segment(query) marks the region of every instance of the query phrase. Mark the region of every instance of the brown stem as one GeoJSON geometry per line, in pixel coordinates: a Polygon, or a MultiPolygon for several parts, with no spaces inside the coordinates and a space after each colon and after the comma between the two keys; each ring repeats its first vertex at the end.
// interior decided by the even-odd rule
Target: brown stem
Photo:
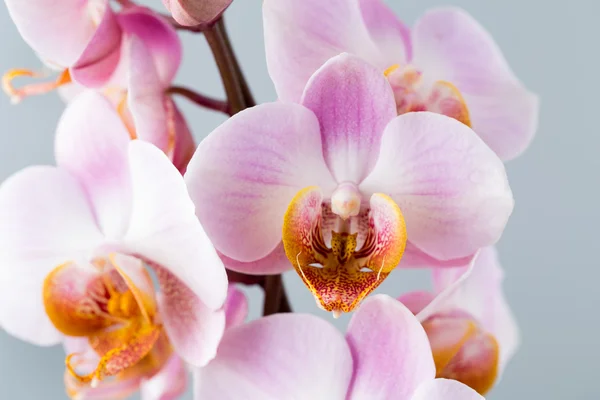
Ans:
{"type": "Polygon", "coordinates": [[[266,316],[278,313],[287,312],[291,312],[291,310],[283,284],[281,273],[276,275],[269,275],[265,277],[264,286],[265,297],[263,309],[263,315],[266,316]]]}
{"type": "Polygon", "coordinates": [[[204,32],[206,38],[213,54],[223,82],[229,105],[229,112],[233,115],[246,108],[253,106],[254,102],[249,94],[245,80],[238,63],[227,36],[223,20],[219,19],[212,27],[204,32]]]}
{"type": "Polygon", "coordinates": [[[209,97],[202,94],[181,86],[173,86],[168,89],[167,93],[180,95],[186,98],[194,103],[206,108],[225,113],[229,115],[229,107],[227,102],[209,97]]]}

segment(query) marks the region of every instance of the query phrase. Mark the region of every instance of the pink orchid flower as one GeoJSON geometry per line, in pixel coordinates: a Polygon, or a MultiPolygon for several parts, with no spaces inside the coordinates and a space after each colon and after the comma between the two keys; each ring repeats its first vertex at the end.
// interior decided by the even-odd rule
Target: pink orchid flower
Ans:
{"type": "Polygon", "coordinates": [[[214,356],[225,325],[223,306],[227,290],[227,279],[223,265],[196,217],[182,177],[163,152],[151,144],[137,140],[132,141],[109,101],[96,92],[86,92],[69,104],[59,123],[55,146],[57,167],[43,166],[30,167],[8,178],[0,188],[0,302],[11,306],[0,308],[0,325],[9,333],[23,340],[40,345],[52,345],[70,338],[84,338],[100,360],[89,369],[91,360],[83,353],[70,353],[66,361],[68,373],[79,385],[68,392],[75,398],[79,392],[101,384],[150,377],[168,365],[173,351],[192,365],[203,365],[214,356]],[[146,266],[155,272],[160,289],[156,289],[146,266]]]}
{"type": "Polygon", "coordinates": [[[239,113],[212,132],[199,146],[188,167],[185,178],[199,218],[217,249],[228,259],[228,268],[252,274],[279,273],[293,266],[323,309],[337,313],[350,311],[396,267],[404,254],[401,267],[466,265],[479,248],[494,243],[499,237],[512,210],[513,201],[503,164],[470,128],[449,117],[429,112],[396,115],[393,93],[383,74],[370,64],[355,56],[343,54],[330,60],[312,76],[304,92],[301,104],[281,103],[264,104],[239,113]]]}
{"type": "Polygon", "coordinates": [[[19,89],[12,87],[12,79],[21,76],[39,77],[39,74],[30,70],[19,69],[8,72],[3,78],[4,89],[16,103],[28,95],[44,93],[73,82],[89,88],[107,89],[126,86],[126,73],[129,61],[126,55],[126,39],[134,35],[140,38],[148,48],[156,66],[158,76],[165,86],[171,82],[179,66],[182,51],[180,42],[176,32],[163,18],[146,8],[134,6],[124,8],[115,13],[107,0],[63,0],[58,2],[45,0],[6,0],[9,12],[19,31],[27,43],[35,50],[46,64],[60,73],[56,81],[28,85],[19,89]]]}
{"type": "Polygon", "coordinates": [[[415,24],[412,30],[405,26],[381,0],[302,0],[265,0],[263,5],[267,62],[270,74],[280,98],[285,101],[299,101],[306,83],[314,72],[328,59],[342,52],[352,53],[372,63],[386,76],[394,92],[398,114],[413,111],[427,110],[451,116],[468,125],[504,160],[514,158],[528,146],[537,128],[538,110],[538,97],[527,91],[514,75],[501,52],[487,31],[465,12],[454,8],[442,8],[429,11],[415,24]]]}
{"type": "Polygon", "coordinates": [[[422,323],[431,343],[438,377],[458,380],[471,387],[483,395],[489,391],[497,381],[518,346],[519,339],[518,328],[502,292],[503,272],[499,264],[496,250],[492,246],[481,250],[471,267],[434,270],[434,293],[422,292],[413,292],[402,296],[398,299],[409,307],[422,323]]]}
{"type": "Polygon", "coordinates": [[[225,334],[214,359],[204,367],[196,369],[194,399],[251,400],[324,399],[335,400],[474,400],[484,399],[470,388],[454,380],[435,379],[435,368],[426,334],[418,321],[404,305],[387,296],[377,295],[365,301],[352,317],[345,339],[330,323],[311,315],[301,314],[277,314],[229,329],[225,334]]]}
{"type": "Polygon", "coordinates": [[[186,26],[194,26],[211,24],[217,20],[229,6],[233,0],[163,0],[163,4],[172,14],[174,19],[179,23],[186,26]]]}

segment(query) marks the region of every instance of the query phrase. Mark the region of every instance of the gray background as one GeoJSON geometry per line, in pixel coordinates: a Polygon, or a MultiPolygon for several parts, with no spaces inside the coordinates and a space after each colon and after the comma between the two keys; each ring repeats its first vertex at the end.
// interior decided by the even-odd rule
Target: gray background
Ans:
{"type": "MultiPolygon", "coordinates": [[[[541,119],[537,138],[523,157],[509,163],[507,167],[516,202],[516,208],[499,246],[503,263],[507,271],[506,293],[522,328],[522,347],[508,368],[502,382],[487,398],[494,399],[600,399],[600,391],[597,387],[600,331],[598,306],[600,298],[596,283],[600,276],[600,263],[597,256],[600,220],[600,100],[600,2],[593,0],[556,1],[552,0],[449,0],[445,2],[430,0],[388,0],[400,16],[411,24],[427,7],[448,4],[464,7],[488,29],[499,44],[517,75],[542,99],[541,119]]],[[[54,130],[64,105],[54,93],[41,97],[28,99],[18,106],[12,106],[6,97],[0,95],[0,180],[30,164],[53,163],[52,148],[54,130]]],[[[12,338],[0,331],[0,399],[65,399],[62,383],[64,354],[61,348],[38,348],[12,338]]],[[[258,102],[275,100],[275,93],[266,71],[259,0],[236,0],[225,16],[233,42],[258,102]]],[[[222,96],[220,81],[203,37],[184,33],[185,59],[176,81],[212,95],[222,96]]],[[[38,68],[40,62],[19,36],[4,7],[0,6],[0,72],[16,67],[38,68]]],[[[203,137],[225,119],[220,115],[202,110],[180,101],[197,139],[203,137]]],[[[296,275],[289,273],[284,277],[295,310],[330,317],[320,312],[296,275]]],[[[426,276],[422,273],[397,270],[380,288],[381,292],[395,294],[425,284],[426,276]]],[[[258,316],[261,302],[260,291],[251,289],[252,317],[258,316]]],[[[144,2],[162,10],[159,0],[144,2]]],[[[342,318],[335,322],[342,329],[349,318],[342,318]]]]}

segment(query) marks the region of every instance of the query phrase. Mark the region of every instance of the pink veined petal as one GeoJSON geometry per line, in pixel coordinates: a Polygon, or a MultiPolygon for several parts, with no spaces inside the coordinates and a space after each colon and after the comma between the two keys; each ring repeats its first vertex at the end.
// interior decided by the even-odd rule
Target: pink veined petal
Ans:
{"type": "Polygon", "coordinates": [[[450,82],[458,88],[467,104],[473,129],[504,160],[516,157],[529,145],[537,129],[538,111],[538,97],[527,90],[514,75],[500,50],[488,32],[466,12],[455,8],[441,8],[429,11],[416,24],[413,31],[414,64],[419,68],[432,80],[441,80],[450,82]]]}
{"type": "Polygon", "coordinates": [[[160,286],[161,294],[158,301],[160,313],[170,340],[176,352],[187,362],[198,367],[204,366],[216,355],[217,347],[225,329],[225,312],[221,310],[211,310],[184,283],[166,269],[158,266],[154,266],[160,286]]]}
{"type": "Polygon", "coordinates": [[[142,400],[174,400],[179,399],[186,389],[188,378],[188,374],[184,364],[179,356],[173,355],[159,372],[151,378],[147,380],[143,380],[140,386],[140,394],[142,400]]]}
{"type": "Polygon", "coordinates": [[[205,0],[201,1],[193,0],[163,0],[163,4],[171,13],[176,21],[182,25],[193,26],[204,24],[209,24],[215,21],[228,7],[231,4],[232,0],[205,0]]]}
{"type": "MultiPolygon", "coordinates": [[[[296,104],[271,103],[257,106],[238,113],[212,132],[199,146],[188,167],[185,178],[191,197],[196,205],[196,213],[217,249],[227,257],[244,262],[256,261],[270,254],[281,242],[283,217],[289,203],[300,189],[312,185],[320,185],[324,191],[332,192],[335,184],[323,160],[318,121],[310,110],[296,104]]],[[[240,272],[252,272],[250,268],[240,272]]]]}
{"type": "Polygon", "coordinates": [[[445,260],[440,260],[433,257],[424,252],[408,241],[403,256],[399,265],[402,268],[449,268],[462,267],[470,265],[475,255],[474,253],[464,257],[445,260]]]}
{"type": "Polygon", "coordinates": [[[228,330],[223,338],[216,357],[209,365],[195,371],[195,383],[194,398],[198,400],[209,399],[234,400],[344,399],[352,373],[352,358],[346,342],[339,332],[329,323],[312,315],[298,314],[276,314],[228,330]]]}
{"type": "Polygon", "coordinates": [[[283,244],[281,241],[275,249],[266,256],[255,261],[247,262],[241,262],[221,254],[220,256],[227,269],[233,270],[233,271],[258,275],[270,275],[284,272],[292,268],[284,250],[283,244]]]}
{"type": "Polygon", "coordinates": [[[497,251],[494,247],[488,247],[481,250],[475,260],[471,272],[463,268],[455,270],[434,270],[434,289],[439,293],[444,293],[444,298],[438,307],[438,311],[444,311],[454,308],[466,311],[480,322],[484,331],[492,334],[498,342],[500,349],[500,373],[517,349],[520,340],[517,326],[502,290],[502,285],[504,274],[499,263],[497,251]]]}
{"type": "Polygon", "coordinates": [[[337,182],[351,181],[358,184],[365,178],[376,163],[380,148],[381,136],[385,127],[396,115],[396,108],[392,90],[382,72],[358,57],[348,54],[342,54],[329,60],[310,78],[302,98],[302,104],[314,112],[319,122],[325,161],[337,182]]]}
{"type": "Polygon", "coordinates": [[[185,174],[188,165],[197,147],[191,131],[184,116],[173,99],[170,97],[166,100],[167,108],[172,107],[173,117],[173,128],[175,135],[175,145],[172,157],[172,161],[182,175],[185,174]]]}
{"type": "Polygon", "coordinates": [[[230,284],[228,291],[228,295],[224,307],[226,322],[226,329],[228,329],[243,324],[248,314],[248,300],[242,291],[233,285],[230,284]]]}
{"type": "Polygon", "coordinates": [[[270,77],[273,81],[280,100],[298,102],[311,75],[329,59],[343,52],[347,52],[359,55],[369,61],[374,62],[378,54],[376,46],[371,39],[363,21],[358,0],[331,0],[327,1],[317,0],[264,0],[263,5],[263,14],[267,63],[270,77]]]}
{"type": "Polygon", "coordinates": [[[382,61],[386,62],[385,69],[395,64],[406,64],[412,57],[412,52],[410,34],[410,30],[382,0],[359,0],[362,17],[374,43],[378,46],[382,61]]]}
{"type": "Polygon", "coordinates": [[[348,327],[347,338],[354,358],[354,375],[349,400],[385,400],[390,399],[409,400],[416,389],[423,383],[435,377],[435,367],[426,333],[417,319],[404,305],[389,296],[377,295],[365,300],[353,316],[348,327]]]}
{"type": "Polygon", "coordinates": [[[379,159],[372,172],[359,187],[366,195],[376,192],[388,193],[399,206],[406,219],[407,231],[410,242],[432,257],[445,260],[470,256],[480,248],[495,243],[499,238],[512,211],[514,203],[503,164],[500,160],[470,128],[452,118],[428,112],[417,112],[399,115],[387,126],[382,138],[379,159]]]}
{"type": "Polygon", "coordinates": [[[169,135],[169,126],[166,105],[167,98],[164,87],[160,80],[150,52],[143,41],[136,36],[131,36],[127,42],[129,62],[128,79],[128,93],[127,100],[134,122],[137,137],[153,144],[164,151],[168,149],[169,135]]]}
{"type": "Polygon", "coordinates": [[[114,14],[108,4],[101,20],[89,42],[81,54],[71,67],[70,72],[73,80],[87,87],[94,88],[100,88],[109,81],[119,62],[121,55],[121,46],[122,32],[120,27],[114,14]]]}
{"type": "Polygon", "coordinates": [[[144,7],[130,7],[118,14],[118,19],[124,33],[127,37],[134,36],[138,36],[147,48],[153,59],[157,74],[163,87],[168,87],[174,78],[182,59],[182,47],[181,42],[177,33],[171,25],[163,18],[151,10],[144,7]]]}
{"type": "Polygon", "coordinates": [[[60,264],[83,257],[87,257],[104,239],[96,225],[92,211],[83,189],[74,177],[64,170],[52,167],[38,166],[25,169],[8,178],[0,187],[0,284],[0,303],[11,306],[0,307],[0,326],[14,336],[38,345],[52,345],[58,343],[61,336],[52,324],[45,312],[42,297],[43,282],[47,275],[60,264]]]}
{"type": "Polygon", "coordinates": [[[217,310],[224,304],[227,290],[227,279],[224,267],[209,239],[195,216],[193,204],[189,197],[182,177],[163,152],[151,144],[134,139],[129,145],[129,159],[132,183],[133,202],[130,226],[123,243],[127,250],[167,269],[176,277],[187,285],[196,296],[210,309],[217,310]]]}
{"type": "Polygon", "coordinates": [[[441,379],[437,379],[428,381],[421,385],[410,399],[411,400],[484,400],[484,398],[471,388],[455,380],[441,379]]]}
{"type": "Polygon", "coordinates": [[[20,33],[28,44],[45,60],[51,63],[65,67],[72,65],[79,57],[96,30],[96,25],[94,21],[94,15],[98,16],[98,11],[103,13],[104,9],[108,9],[108,0],[104,0],[98,3],[98,7],[91,5],[89,1],[73,0],[58,1],[54,0],[32,0],[28,1],[16,0],[5,0],[8,10],[20,33]]]}
{"type": "Polygon", "coordinates": [[[92,205],[99,227],[108,238],[115,239],[122,237],[127,228],[131,213],[131,180],[128,161],[128,146],[130,139],[128,132],[109,100],[98,93],[90,90],[83,93],[70,102],[59,121],[55,143],[55,156],[59,167],[64,168],[76,177],[84,188],[92,205]]]}

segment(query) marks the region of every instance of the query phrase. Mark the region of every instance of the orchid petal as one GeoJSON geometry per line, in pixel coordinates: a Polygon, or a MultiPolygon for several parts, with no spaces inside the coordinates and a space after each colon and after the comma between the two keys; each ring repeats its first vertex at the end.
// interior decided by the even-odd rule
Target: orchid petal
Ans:
{"type": "Polygon", "coordinates": [[[467,386],[455,380],[443,379],[437,379],[428,381],[421,385],[410,400],[484,400],[484,398],[475,391],[467,386]]]}
{"type": "Polygon", "coordinates": [[[329,323],[312,315],[292,314],[276,314],[231,329],[227,331],[220,345],[217,357],[207,366],[195,371],[195,399],[250,400],[320,399],[344,399],[352,373],[352,358],[347,345],[340,333],[329,323]]]}
{"type": "Polygon", "coordinates": [[[410,30],[382,0],[359,0],[362,17],[373,41],[377,45],[385,60],[388,60],[387,67],[397,64],[404,64],[411,59],[412,55],[410,36],[410,30]]]}
{"type": "Polygon", "coordinates": [[[500,265],[495,247],[487,247],[480,251],[471,270],[463,269],[434,270],[434,290],[440,294],[435,306],[430,308],[429,314],[459,309],[471,314],[482,326],[483,330],[494,335],[500,347],[500,374],[515,352],[519,342],[518,328],[511,311],[502,292],[503,272],[500,265]]]}
{"type": "Polygon", "coordinates": [[[358,0],[336,0],[332,1],[310,0],[264,0],[263,5],[263,13],[267,62],[269,73],[274,83],[280,100],[298,102],[311,75],[329,59],[343,52],[347,52],[359,55],[368,60],[374,59],[378,49],[371,39],[363,21],[358,0]]]}
{"type": "Polygon", "coordinates": [[[347,339],[353,354],[355,365],[354,379],[351,388],[350,400],[356,399],[385,400],[392,398],[400,400],[408,400],[420,385],[435,376],[435,368],[428,340],[422,326],[414,316],[404,305],[388,296],[376,295],[364,301],[362,305],[355,313],[348,328],[347,339]]]}
{"type": "Polygon", "coordinates": [[[464,97],[469,110],[472,127],[493,150],[504,160],[514,158],[528,146],[536,132],[538,116],[538,99],[521,84],[512,72],[500,50],[488,32],[466,12],[453,8],[441,8],[429,11],[416,24],[413,31],[414,65],[422,69],[431,79],[452,82],[464,97]]]}
{"type": "Polygon", "coordinates": [[[124,240],[125,249],[165,268],[188,286],[191,290],[208,308],[215,310],[221,307],[226,297],[227,279],[223,265],[194,213],[194,206],[189,197],[182,177],[166,156],[159,149],[148,143],[136,140],[129,144],[129,160],[131,173],[133,198],[132,215],[129,230],[124,240]]]}
{"type": "Polygon", "coordinates": [[[367,195],[379,191],[390,194],[399,206],[406,219],[408,237],[413,244],[431,256],[443,260],[465,257],[475,253],[479,248],[495,243],[499,238],[512,211],[513,201],[503,164],[472,130],[463,124],[449,117],[428,112],[417,112],[399,115],[387,126],[383,136],[378,162],[371,173],[360,186],[361,191],[367,195]]]}
{"type": "Polygon", "coordinates": [[[227,269],[238,272],[246,273],[257,275],[269,275],[281,273],[289,270],[291,266],[285,252],[284,247],[281,241],[274,250],[264,257],[255,261],[247,262],[242,262],[226,256],[220,253],[220,256],[227,269]]]}
{"type": "Polygon", "coordinates": [[[167,362],[160,371],[151,378],[147,380],[143,380],[140,386],[140,394],[142,400],[177,400],[185,392],[188,378],[185,366],[181,359],[177,355],[173,355],[167,362]]]}
{"type": "Polygon", "coordinates": [[[216,355],[217,347],[225,329],[225,312],[221,310],[214,311],[210,309],[180,280],[165,268],[154,266],[161,289],[161,295],[159,299],[159,309],[170,340],[176,352],[187,362],[198,367],[204,366],[216,355]]]}
{"type": "Polygon", "coordinates": [[[188,167],[185,178],[191,196],[197,207],[197,215],[217,249],[228,257],[245,262],[255,261],[268,255],[279,245],[284,214],[290,201],[301,188],[310,185],[320,184],[323,189],[331,192],[335,184],[323,160],[318,122],[313,113],[301,106],[293,104],[272,103],[258,106],[242,111],[228,120],[209,135],[199,146],[188,167]]]}
{"type": "Polygon", "coordinates": [[[330,170],[338,182],[348,181],[358,183],[366,177],[375,164],[380,149],[381,137],[385,127],[396,115],[396,108],[392,90],[383,73],[358,57],[347,54],[342,54],[327,61],[309,80],[302,98],[302,104],[314,112],[320,124],[324,158],[330,170]]]}
{"type": "Polygon", "coordinates": [[[125,127],[109,101],[101,95],[93,91],[87,91],[78,96],[68,105],[59,122],[55,142],[55,156],[59,167],[64,168],[76,177],[85,189],[89,199],[93,206],[97,221],[104,234],[110,238],[120,238],[126,231],[131,212],[131,188],[127,149],[130,139],[125,127]]]}
{"type": "Polygon", "coordinates": [[[233,285],[230,285],[228,289],[228,295],[224,307],[226,318],[226,328],[228,329],[243,324],[248,314],[248,301],[244,293],[233,285]]]}
{"type": "Polygon", "coordinates": [[[66,262],[88,257],[89,251],[102,243],[104,239],[95,222],[93,213],[84,191],[75,178],[65,171],[57,168],[37,166],[28,168],[7,179],[0,187],[0,253],[2,257],[0,268],[0,303],[12,305],[8,307],[0,307],[0,325],[11,334],[21,339],[40,345],[51,345],[59,342],[60,336],[45,312],[42,297],[42,290],[44,279],[55,267],[66,262]]]}
{"type": "MultiPolygon", "coordinates": [[[[71,67],[70,72],[73,80],[89,88],[99,88],[108,82],[118,65],[121,55],[121,44],[122,34],[121,29],[114,14],[107,4],[105,13],[102,18],[89,42],[81,54],[71,67]]],[[[69,24],[73,23],[69,20],[69,24]]]]}
{"type": "Polygon", "coordinates": [[[467,256],[459,258],[453,258],[446,260],[440,260],[435,258],[421,250],[409,241],[408,240],[403,257],[400,264],[400,267],[420,268],[447,268],[462,267],[470,265],[474,258],[475,254],[471,254],[467,256]]]}
{"type": "Polygon", "coordinates": [[[154,66],[160,82],[164,87],[168,87],[174,78],[182,59],[182,46],[178,35],[174,28],[162,17],[149,9],[142,7],[130,7],[118,14],[119,23],[127,37],[137,36],[146,46],[154,61],[154,66]]]}
{"type": "MultiPolygon", "coordinates": [[[[20,33],[28,44],[44,59],[64,67],[72,65],[81,54],[94,34],[96,27],[90,2],[86,1],[74,0],[56,2],[55,0],[33,0],[29,1],[15,0],[5,0],[8,10],[20,33]]],[[[108,0],[102,0],[98,8],[104,12],[110,12],[108,5],[108,0]]]]}

